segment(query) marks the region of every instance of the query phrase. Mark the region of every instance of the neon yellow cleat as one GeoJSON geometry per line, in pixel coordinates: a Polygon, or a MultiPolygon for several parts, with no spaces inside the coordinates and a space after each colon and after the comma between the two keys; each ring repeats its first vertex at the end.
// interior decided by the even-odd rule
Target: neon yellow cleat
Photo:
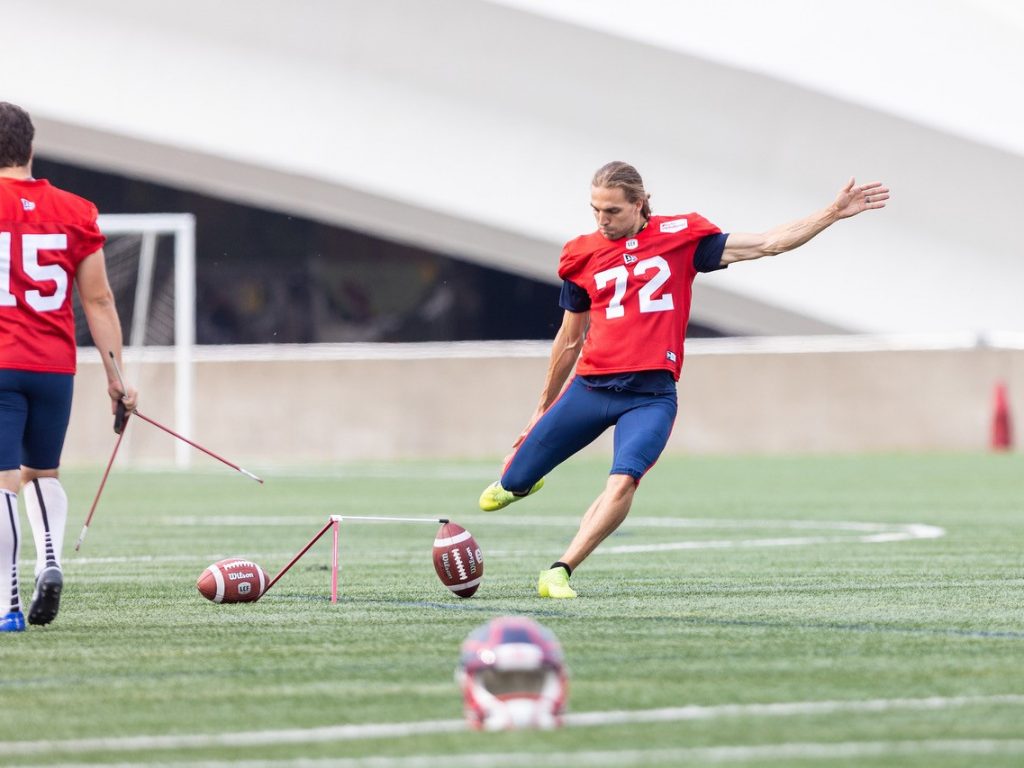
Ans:
{"type": "Polygon", "coordinates": [[[578,595],[569,585],[569,575],[561,566],[540,572],[537,586],[538,596],[561,599],[574,598],[578,595]]]}
{"type": "Polygon", "coordinates": [[[501,509],[518,500],[534,493],[540,489],[544,484],[544,480],[542,477],[530,490],[527,494],[520,496],[506,490],[500,485],[500,481],[496,481],[486,488],[481,495],[479,501],[479,506],[482,511],[493,511],[501,509]]]}

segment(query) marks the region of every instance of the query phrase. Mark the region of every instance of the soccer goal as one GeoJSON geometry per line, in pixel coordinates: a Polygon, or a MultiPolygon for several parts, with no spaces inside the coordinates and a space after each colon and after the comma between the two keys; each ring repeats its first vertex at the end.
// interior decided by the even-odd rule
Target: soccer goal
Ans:
{"type": "MultiPolygon", "coordinates": [[[[174,389],[175,429],[188,437],[193,434],[193,351],[196,335],[195,221],[193,214],[108,214],[99,216],[98,225],[108,239],[104,247],[108,277],[121,318],[124,337],[126,376],[132,378],[131,367],[150,361],[173,361],[175,376],[174,389]]],[[[79,345],[93,345],[76,295],[76,327],[79,345]]],[[[188,446],[178,440],[175,450],[175,464],[182,469],[191,462],[188,446]]]]}

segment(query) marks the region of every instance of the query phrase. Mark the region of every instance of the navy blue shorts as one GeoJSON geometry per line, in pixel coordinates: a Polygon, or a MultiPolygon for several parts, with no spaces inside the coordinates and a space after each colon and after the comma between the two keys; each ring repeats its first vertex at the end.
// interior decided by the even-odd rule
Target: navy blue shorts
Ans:
{"type": "Polygon", "coordinates": [[[25,466],[35,469],[54,469],[58,467],[70,416],[74,379],[73,374],[48,373],[6,369],[0,369],[0,471],[14,469],[25,466]]]}
{"type": "Polygon", "coordinates": [[[615,425],[613,463],[609,474],[630,475],[638,482],[657,460],[667,444],[677,413],[676,392],[656,394],[631,392],[623,389],[591,387],[576,376],[569,386],[534,426],[516,452],[501,478],[501,487],[514,492],[526,492],[542,477],[571,456],[592,442],[611,426],[615,425]]]}

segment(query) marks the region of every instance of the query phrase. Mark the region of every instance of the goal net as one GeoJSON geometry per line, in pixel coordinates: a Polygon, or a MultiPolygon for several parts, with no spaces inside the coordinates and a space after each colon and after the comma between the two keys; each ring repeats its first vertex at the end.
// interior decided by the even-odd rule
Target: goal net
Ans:
{"type": "MultiPolygon", "coordinates": [[[[129,368],[148,360],[172,360],[174,364],[175,430],[187,436],[193,434],[193,380],[192,359],[195,342],[195,220],[192,214],[110,214],[98,217],[99,227],[108,238],[104,248],[108,277],[122,323],[125,365],[129,368]]],[[[77,341],[80,346],[93,345],[76,291],[75,308],[77,341]]],[[[188,445],[176,440],[175,465],[186,468],[190,460],[188,445]]]]}

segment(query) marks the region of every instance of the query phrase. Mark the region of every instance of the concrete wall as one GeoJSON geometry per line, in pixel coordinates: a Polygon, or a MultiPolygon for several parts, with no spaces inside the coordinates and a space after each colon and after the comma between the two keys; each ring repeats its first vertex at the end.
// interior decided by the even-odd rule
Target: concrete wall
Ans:
{"type": "MultiPolygon", "coordinates": [[[[440,458],[491,458],[499,461],[524,425],[535,404],[547,364],[542,345],[525,355],[501,355],[499,345],[492,354],[406,359],[320,355],[320,359],[202,360],[196,363],[195,441],[247,467],[309,463],[320,465],[365,460],[440,458]]],[[[988,448],[994,383],[1000,379],[1009,383],[1012,413],[1024,413],[1024,350],[978,348],[909,351],[689,353],[681,385],[681,412],[668,449],[674,452],[719,453],[795,453],[877,451],[968,451],[988,448]]],[[[77,377],[75,403],[64,458],[65,465],[104,463],[114,444],[99,361],[86,354],[77,377]]],[[[174,427],[173,365],[169,362],[131,362],[127,374],[140,387],[142,413],[174,427]]],[[[137,420],[127,432],[118,460],[131,465],[173,465],[175,439],[137,420]]],[[[605,435],[590,451],[609,451],[610,435],[605,435]]],[[[196,452],[193,467],[214,461],[196,452]]]]}

